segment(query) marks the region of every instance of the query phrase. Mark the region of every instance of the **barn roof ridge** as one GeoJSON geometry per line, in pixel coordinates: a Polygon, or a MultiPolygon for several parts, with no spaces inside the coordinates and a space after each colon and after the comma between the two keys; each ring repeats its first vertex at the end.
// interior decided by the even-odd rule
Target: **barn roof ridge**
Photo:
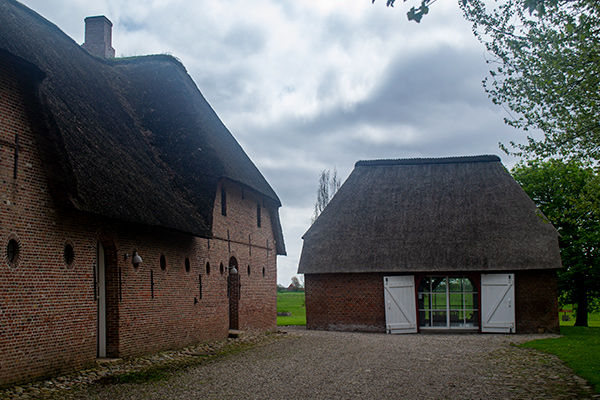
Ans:
{"type": "Polygon", "coordinates": [[[476,155],[474,156],[442,157],[428,158],[413,158],[391,159],[360,160],[355,163],[355,167],[362,166],[384,166],[407,165],[443,164],[473,163],[486,162],[501,162],[500,156],[492,155],[476,155]]]}

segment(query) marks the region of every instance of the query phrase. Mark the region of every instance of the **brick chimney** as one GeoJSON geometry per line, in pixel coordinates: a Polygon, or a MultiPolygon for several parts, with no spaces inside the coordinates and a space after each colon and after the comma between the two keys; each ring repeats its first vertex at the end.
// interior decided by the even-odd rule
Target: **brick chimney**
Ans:
{"type": "Polygon", "coordinates": [[[104,58],[115,58],[115,50],[112,46],[112,22],[104,16],[94,16],[85,18],[85,41],[82,47],[87,50],[93,55],[104,58]]]}

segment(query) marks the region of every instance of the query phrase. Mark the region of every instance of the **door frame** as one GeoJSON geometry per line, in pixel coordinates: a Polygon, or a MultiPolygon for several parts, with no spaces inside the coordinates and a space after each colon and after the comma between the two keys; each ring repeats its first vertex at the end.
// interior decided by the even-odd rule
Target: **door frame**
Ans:
{"type": "Polygon", "coordinates": [[[101,242],[98,242],[97,247],[96,280],[96,296],[97,308],[96,306],[97,318],[96,330],[97,332],[97,358],[106,358],[107,354],[106,350],[107,344],[107,327],[106,298],[106,260],[104,248],[101,242]]]}
{"type": "MultiPolygon", "coordinates": [[[[471,272],[441,272],[421,273],[414,275],[414,290],[415,316],[417,328],[416,332],[421,332],[421,326],[420,315],[418,305],[418,292],[422,279],[428,276],[451,277],[467,277],[475,284],[478,297],[478,327],[455,328],[443,327],[430,327],[423,329],[426,331],[445,331],[449,332],[464,331],[477,331],[480,333],[516,333],[516,311],[515,272],[505,273],[486,274],[479,272],[475,273],[471,272]],[[484,328],[484,319],[490,310],[484,310],[484,304],[488,303],[483,301],[483,295],[488,296],[484,292],[482,281],[483,275],[499,278],[502,277],[507,277],[509,284],[508,292],[509,300],[505,300],[506,292],[502,292],[502,299],[495,299],[490,309],[497,309],[502,302],[507,302],[508,306],[512,311],[512,321],[507,322],[502,326],[493,326],[484,328]]],[[[386,304],[386,331],[388,331],[387,310],[387,297],[386,279],[394,276],[384,276],[384,304],[386,304]]],[[[498,286],[498,281],[493,284],[498,286]]]]}
{"type": "Polygon", "coordinates": [[[103,236],[103,240],[97,240],[96,247],[96,262],[94,268],[94,291],[96,306],[96,356],[99,358],[119,358],[119,316],[120,312],[119,308],[119,304],[122,300],[122,269],[118,264],[116,247],[113,240],[103,236]]]}
{"type": "Polygon", "coordinates": [[[451,332],[452,331],[473,331],[477,330],[477,332],[481,333],[482,312],[481,311],[481,273],[465,272],[450,272],[440,271],[442,272],[419,273],[415,275],[415,301],[417,305],[417,322],[418,332],[421,332],[421,324],[418,306],[418,290],[422,280],[426,277],[430,276],[463,277],[467,277],[475,284],[478,295],[478,326],[471,328],[453,328],[443,327],[437,328],[433,327],[425,328],[426,331],[434,331],[438,330],[451,332]]]}

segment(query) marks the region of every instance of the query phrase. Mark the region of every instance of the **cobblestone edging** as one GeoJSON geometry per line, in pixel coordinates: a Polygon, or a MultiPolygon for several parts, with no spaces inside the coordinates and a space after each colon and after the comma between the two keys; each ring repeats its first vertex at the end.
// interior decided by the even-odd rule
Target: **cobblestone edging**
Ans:
{"type": "Polygon", "coordinates": [[[233,338],[191,346],[182,349],[162,352],[145,357],[102,361],[95,368],[79,371],[75,373],[56,377],[46,380],[33,382],[6,388],[0,390],[0,399],[6,400],[59,399],[63,399],[70,390],[85,385],[89,385],[102,379],[128,373],[141,371],[151,366],[179,362],[184,363],[188,361],[197,360],[198,356],[205,356],[209,358],[235,346],[245,345],[263,345],[279,339],[286,335],[282,330],[274,333],[255,335],[243,335],[237,338],[233,338]]]}
{"type": "Polygon", "coordinates": [[[517,398],[522,399],[543,399],[547,400],[572,399],[600,399],[600,394],[596,393],[586,380],[578,376],[560,360],[557,356],[528,348],[512,346],[506,346],[492,352],[487,357],[495,373],[494,380],[517,398]]]}

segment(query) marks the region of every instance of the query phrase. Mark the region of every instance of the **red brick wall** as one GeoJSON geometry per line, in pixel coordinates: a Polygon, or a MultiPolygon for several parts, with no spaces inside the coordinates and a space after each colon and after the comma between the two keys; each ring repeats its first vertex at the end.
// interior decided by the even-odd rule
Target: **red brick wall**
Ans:
{"type": "MultiPolygon", "coordinates": [[[[372,273],[374,274],[305,274],[307,329],[329,330],[385,332],[385,313],[383,277],[390,274],[372,273]]],[[[539,270],[515,272],[516,333],[559,332],[556,270],[539,270]]]]}
{"type": "Polygon", "coordinates": [[[69,365],[81,366],[95,357],[96,340],[92,329],[95,325],[95,310],[92,295],[92,268],[84,268],[85,260],[95,259],[95,247],[91,239],[94,235],[93,228],[67,216],[61,221],[52,209],[44,178],[44,170],[39,160],[36,146],[26,116],[16,72],[19,68],[0,57],[0,181],[2,185],[0,189],[0,338],[0,384],[60,370],[69,365]],[[7,243],[14,238],[19,244],[19,253],[13,264],[7,261],[7,243]],[[74,266],[67,266],[63,257],[64,247],[69,242],[76,250],[74,266]],[[13,175],[15,134],[19,134],[18,173],[17,180],[13,175]]]}
{"type": "Polygon", "coordinates": [[[226,337],[229,326],[229,301],[227,297],[227,267],[221,273],[219,265],[227,266],[231,256],[238,260],[242,287],[239,308],[240,329],[265,330],[275,329],[276,313],[276,256],[273,244],[273,234],[266,207],[261,214],[261,228],[256,225],[256,205],[261,196],[246,190],[243,197],[241,186],[228,182],[223,183],[228,193],[228,216],[221,216],[220,196],[216,196],[214,212],[215,238],[210,240],[76,212],[66,212],[55,209],[46,184],[45,174],[23,104],[23,94],[16,83],[18,68],[0,56],[0,250],[0,386],[82,367],[95,361],[97,354],[97,304],[93,295],[98,243],[103,243],[106,258],[107,314],[107,356],[134,356],[226,337]],[[21,245],[16,263],[7,262],[7,243],[13,238],[21,245]],[[18,177],[13,178],[15,132],[19,134],[18,177]],[[123,255],[135,251],[142,257],[143,263],[136,267],[123,255]],[[63,256],[66,244],[73,246],[74,258],[72,265],[67,265],[63,256]],[[165,269],[161,268],[161,255],[166,260],[165,269]],[[189,261],[189,272],[186,268],[186,257],[189,261]]]}
{"type": "Polygon", "coordinates": [[[276,254],[273,231],[269,213],[261,196],[250,190],[228,181],[222,181],[218,188],[214,207],[213,234],[216,240],[211,240],[211,250],[214,254],[227,255],[218,259],[218,263],[228,266],[230,257],[234,257],[238,264],[238,270],[240,282],[239,305],[239,330],[272,330],[276,328],[276,293],[277,277],[276,254]],[[221,215],[221,188],[226,190],[226,216],[221,215]],[[260,215],[261,219],[260,228],[257,223],[257,204],[261,207],[260,215]]]}
{"type": "Polygon", "coordinates": [[[362,331],[385,332],[385,312],[383,278],[383,274],[305,274],[307,329],[355,331],[362,331]]]}
{"type": "Polygon", "coordinates": [[[559,333],[559,322],[557,296],[557,270],[547,270],[535,271],[531,271],[521,271],[515,273],[516,320],[516,325],[517,333],[559,333]]]}

